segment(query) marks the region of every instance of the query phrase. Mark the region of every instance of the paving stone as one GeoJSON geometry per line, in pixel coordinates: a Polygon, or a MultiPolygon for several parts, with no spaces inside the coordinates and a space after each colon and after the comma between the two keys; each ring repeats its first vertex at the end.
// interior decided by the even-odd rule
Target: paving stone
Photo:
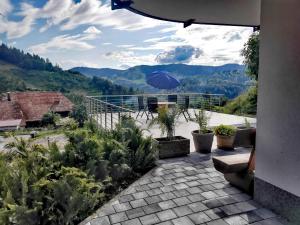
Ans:
{"type": "Polygon", "coordinates": [[[193,194],[186,197],[192,202],[194,202],[203,201],[205,199],[202,195],[198,194],[193,194]]]}
{"type": "Polygon", "coordinates": [[[181,206],[179,207],[173,208],[173,210],[176,214],[176,215],[180,217],[193,213],[193,211],[187,206],[181,206]]]}
{"type": "Polygon", "coordinates": [[[134,197],[131,195],[122,195],[124,196],[120,196],[119,201],[121,203],[128,202],[134,200],[134,197]]]}
{"type": "Polygon", "coordinates": [[[209,209],[201,202],[195,202],[188,205],[188,207],[194,212],[198,212],[203,211],[209,209]]]}
{"type": "Polygon", "coordinates": [[[176,190],[180,190],[188,188],[188,186],[187,185],[183,183],[178,183],[180,184],[175,184],[174,186],[176,190]]]}
{"type": "Polygon", "coordinates": [[[147,205],[146,201],[143,199],[139,199],[137,200],[131,201],[130,203],[133,208],[136,208],[141,207],[147,205]]]}
{"type": "Polygon", "coordinates": [[[140,199],[145,198],[149,196],[145,191],[141,192],[138,192],[131,195],[133,195],[135,199],[140,199]]]}
{"type": "Polygon", "coordinates": [[[148,205],[143,207],[143,209],[146,214],[150,214],[161,211],[162,209],[159,205],[158,203],[153,203],[155,204],[148,205]]]}
{"type": "Polygon", "coordinates": [[[175,193],[170,192],[162,194],[159,195],[159,196],[162,200],[166,201],[164,200],[169,200],[177,197],[177,196],[173,194],[175,193]]]}
{"type": "Polygon", "coordinates": [[[186,190],[191,194],[198,194],[204,191],[200,188],[198,187],[193,187],[191,188],[187,188],[186,190]]]}
{"type": "Polygon", "coordinates": [[[181,172],[177,172],[179,173],[174,173],[173,175],[178,178],[179,177],[183,177],[187,175],[181,172]]]}
{"type": "Polygon", "coordinates": [[[205,213],[201,212],[193,214],[192,214],[188,216],[195,224],[201,224],[207,222],[211,220],[205,213]]]}
{"type": "Polygon", "coordinates": [[[147,215],[140,218],[142,224],[144,225],[148,225],[155,224],[161,221],[159,219],[155,214],[149,214],[151,215],[147,215]]]}
{"type": "Polygon", "coordinates": [[[216,199],[219,201],[224,205],[232,204],[237,202],[235,199],[230,196],[227,196],[218,198],[216,199]]]}
{"type": "Polygon", "coordinates": [[[249,223],[241,217],[239,216],[232,216],[230,217],[224,218],[225,222],[229,224],[230,225],[244,225],[249,223]]]}
{"type": "Polygon", "coordinates": [[[149,196],[151,196],[158,195],[163,193],[161,189],[159,188],[154,188],[156,189],[148,190],[147,192],[149,196]]]}
{"type": "Polygon", "coordinates": [[[176,203],[177,206],[179,206],[185,205],[191,203],[191,201],[186,197],[182,197],[180,198],[176,198],[172,200],[176,203]]]}
{"type": "Polygon", "coordinates": [[[157,176],[150,179],[152,182],[158,182],[163,180],[163,178],[159,176],[157,176]]]}
{"type": "Polygon", "coordinates": [[[214,199],[209,199],[211,200],[207,200],[203,201],[203,205],[204,203],[208,208],[213,209],[211,208],[216,208],[222,206],[223,206],[222,202],[218,201],[220,200],[214,199]]]}
{"type": "Polygon", "coordinates": [[[163,185],[163,184],[159,182],[154,182],[156,183],[150,183],[147,185],[151,188],[156,188],[164,186],[163,185]]]}
{"type": "Polygon", "coordinates": [[[249,223],[252,223],[263,220],[264,219],[259,216],[254,212],[246,212],[248,213],[240,214],[241,217],[249,223]]]}
{"type": "Polygon", "coordinates": [[[144,200],[149,204],[157,203],[163,201],[160,196],[151,196],[153,197],[148,197],[144,199],[144,200]]]}
{"type": "Polygon", "coordinates": [[[103,216],[110,215],[116,213],[115,209],[111,206],[113,205],[105,205],[105,206],[96,211],[97,216],[101,217],[103,216]]]}
{"type": "Polygon", "coordinates": [[[161,182],[164,186],[176,184],[174,183],[176,182],[170,179],[165,180],[161,181],[161,182]]]}
{"type": "Polygon", "coordinates": [[[164,186],[159,189],[163,190],[161,191],[165,193],[174,191],[175,190],[176,190],[173,186],[169,185],[168,186],[164,186]]]}
{"type": "Polygon", "coordinates": [[[129,220],[124,222],[121,222],[121,225],[142,225],[140,221],[138,221],[140,220],[136,218],[136,219],[129,220]]]}
{"type": "Polygon", "coordinates": [[[200,186],[199,185],[201,184],[197,181],[192,181],[185,183],[190,187],[200,186]]]}
{"type": "Polygon", "coordinates": [[[204,192],[209,191],[214,191],[217,189],[210,184],[206,184],[208,185],[202,185],[201,188],[204,192]]]}
{"type": "Polygon", "coordinates": [[[126,216],[125,212],[121,212],[119,213],[113,214],[109,216],[110,220],[112,224],[120,222],[122,222],[128,219],[127,214],[126,216]]]}
{"type": "Polygon", "coordinates": [[[158,203],[160,207],[164,210],[176,207],[177,205],[171,200],[167,200],[169,201],[166,201],[158,203]]]}
{"type": "Polygon", "coordinates": [[[172,225],[174,224],[170,221],[166,221],[164,222],[156,224],[158,225],[172,225]]]}
{"type": "Polygon", "coordinates": [[[132,218],[140,217],[145,215],[145,213],[142,208],[137,208],[133,209],[126,211],[126,215],[127,215],[129,219],[134,219],[132,218]]]}
{"type": "Polygon", "coordinates": [[[207,191],[209,192],[205,192],[201,193],[202,196],[207,199],[217,198],[219,196],[217,194],[212,191],[207,191]]]}
{"type": "Polygon", "coordinates": [[[190,195],[190,193],[186,190],[179,190],[172,192],[178,197],[182,197],[190,195]]]}
{"type": "Polygon", "coordinates": [[[242,212],[246,212],[255,210],[256,208],[254,205],[248,202],[240,202],[235,204],[241,211],[242,212]]]}
{"type": "Polygon", "coordinates": [[[173,224],[176,225],[194,225],[194,223],[187,217],[183,217],[179,218],[172,220],[173,224]]]}
{"type": "Polygon", "coordinates": [[[264,219],[267,219],[272,218],[277,216],[273,213],[273,212],[269,210],[264,208],[261,208],[254,211],[258,216],[259,216],[264,219]]]}
{"type": "Polygon", "coordinates": [[[224,211],[226,214],[227,215],[229,216],[241,213],[241,211],[236,205],[232,204],[233,205],[228,205],[220,207],[220,209],[224,211]]]}
{"type": "Polygon", "coordinates": [[[211,221],[206,224],[209,225],[228,225],[228,223],[227,223],[223,220],[222,219],[218,219],[218,220],[211,221]]]}
{"type": "Polygon", "coordinates": [[[162,221],[171,220],[177,217],[175,213],[170,209],[167,210],[163,211],[162,211],[158,213],[157,214],[157,215],[161,222],[162,221]]]}
{"type": "Polygon", "coordinates": [[[187,180],[186,178],[180,177],[182,178],[178,178],[173,181],[176,181],[174,182],[178,184],[184,182],[188,181],[187,180]]]}
{"type": "Polygon", "coordinates": [[[226,217],[226,214],[220,209],[218,208],[214,208],[216,209],[212,209],[204,211],[205,214],[209,216],[212,220],[214,220],[226,217]]]}
{"type": "Polygon", "coordinates": [[[96,218],[91,221],[90,222],[91,225],[110,225],[110,222],[108,216],[103,216],[105,217],[96,218]]]}
{"type": "Polygon", "coordinates": [[[125,203],[117,204],[113,205],[113,206],[117,213],[118,212],[122,212],[128,210],[132,208],[130,204],[127,202],[125,203]]]}

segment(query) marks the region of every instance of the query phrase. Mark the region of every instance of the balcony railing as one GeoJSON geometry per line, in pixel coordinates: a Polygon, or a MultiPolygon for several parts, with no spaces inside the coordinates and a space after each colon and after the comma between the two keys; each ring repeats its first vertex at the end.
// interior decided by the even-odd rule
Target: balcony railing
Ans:
{"type": "Polygon", "coordinates": [[[222,99],[223,95],[217,94],[189,93],[170,93],[168,94],[151,94],[129,95],[112,95],[90,96],[86,96],[86,106],[89,117],[97,122],[97,126],[103,129],[113,129],[116,123],[118,123],[124,115],[131,116],[136,116],[136,113],[142,110],[147,112],[148,106],[148,98],[155,98],[159,102],[175,102],[179,107],[184,106],[188,108],[203,108],[208,110],[212,110],[214,106],[220,106],[222,99]]]}

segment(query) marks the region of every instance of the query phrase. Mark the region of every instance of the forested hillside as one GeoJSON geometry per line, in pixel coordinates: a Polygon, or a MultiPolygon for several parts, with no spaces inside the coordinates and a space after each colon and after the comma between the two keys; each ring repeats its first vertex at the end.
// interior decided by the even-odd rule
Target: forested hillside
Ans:
{"type": "Polygon", "coordinates": [[[121,84],[128,87],[138,88],[146,92],[158,92],[160,91],[148,85],[145,80],[146,75],[156,71],[168,71],[181,81],[181,86],[175,91],[188,92],[196,92],[222,94],[229,98],[234,98],[247,89],[252,83],[251,79],[245,74],[245,66],[236,64],[228,64],[221,66],[206,66],[196,65],[174,64],[170,64],[168,65],[162,65],[148,66],[144,65],[132,67],[125,70],[120,70],[105,68],[100,69],[81,67],[73,68],[72,71],[77,71],[89,77],[95,76],[108,79],[117,84],[121,84]]]}
{"type": "Polygon", "coordinates": [[[11,91],[39,90],[56,91],[60,91],[66,94],[74,93],[91,94],[131,94],[135,92],[132,88],[127,88],[114,84],[106,79],[98,78],[89,78],[77,72],[67,71],[62,70],[61,68],[52,64],[48,59],[44,59],[36,55],[32,55],[19,50],[15,48],[10,48],[3,44],[0,47],[0,93],[11,91]]]}

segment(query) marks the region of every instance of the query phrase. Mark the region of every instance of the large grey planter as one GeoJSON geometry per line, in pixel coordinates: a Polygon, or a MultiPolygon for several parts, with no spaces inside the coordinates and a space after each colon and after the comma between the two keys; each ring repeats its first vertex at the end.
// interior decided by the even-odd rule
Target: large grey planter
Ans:
{"type": "Polygon", "coordinates": [[[252,127],[249,128],[245,127],[237,127],[236,135],[235,138],[234,143],[234,147],[253,147],[254,143],[254,141],[256,133],[256,128],[252,127]]]}
{"type": "Polygon", "coordinates": [[[170,140],[166,138],[155,138],[155,140],[157,144],[159,152],[159,157],[160,159],[177,157],[181,156],[185,156],[189,154],[190,154],[190,140],[186,138],[179,136],[175,136],[174,139],[170,140]]]}
{"type": "Polygon", "coordinates": [[[198,131],[200,130],[194,130],[196,131],[192,131],[192,133],[195,149],[197,152],[207,154],[207,153],[211,153],[211,151],[213,140],[214,135],[212,131],[209,133],[207,133],[203,134],[198,131]]]}

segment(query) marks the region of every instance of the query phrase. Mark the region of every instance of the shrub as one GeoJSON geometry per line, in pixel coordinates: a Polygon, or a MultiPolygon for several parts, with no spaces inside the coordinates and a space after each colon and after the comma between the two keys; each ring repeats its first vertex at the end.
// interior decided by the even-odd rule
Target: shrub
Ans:
{"type": "Polygon", "coordinates": [[[41,121],[42,125],[45,126],[51,125],[56,126],[57,122],[60,120],[60,116],[57,114],[51,111],[47,113],[43,116],[43,117],[41,121]]]}
{"type": "Polygon", "coordinates": [[[82,104],[74,106],[73,111],[71,113],[71,117],[75,119],[78,123],[80,128],[84,126],[84,122],[86,121],[88,117],[86,109],[84,105],[82,104]]]}
{"type": "Polygon", "coordinates": [[[233,136],[235,134],[236,130],[237,129],[233,126],[227,125],[220,125],[216,127],[215,126],[214,131],[215,135],[226,136],[233,136]]]}

